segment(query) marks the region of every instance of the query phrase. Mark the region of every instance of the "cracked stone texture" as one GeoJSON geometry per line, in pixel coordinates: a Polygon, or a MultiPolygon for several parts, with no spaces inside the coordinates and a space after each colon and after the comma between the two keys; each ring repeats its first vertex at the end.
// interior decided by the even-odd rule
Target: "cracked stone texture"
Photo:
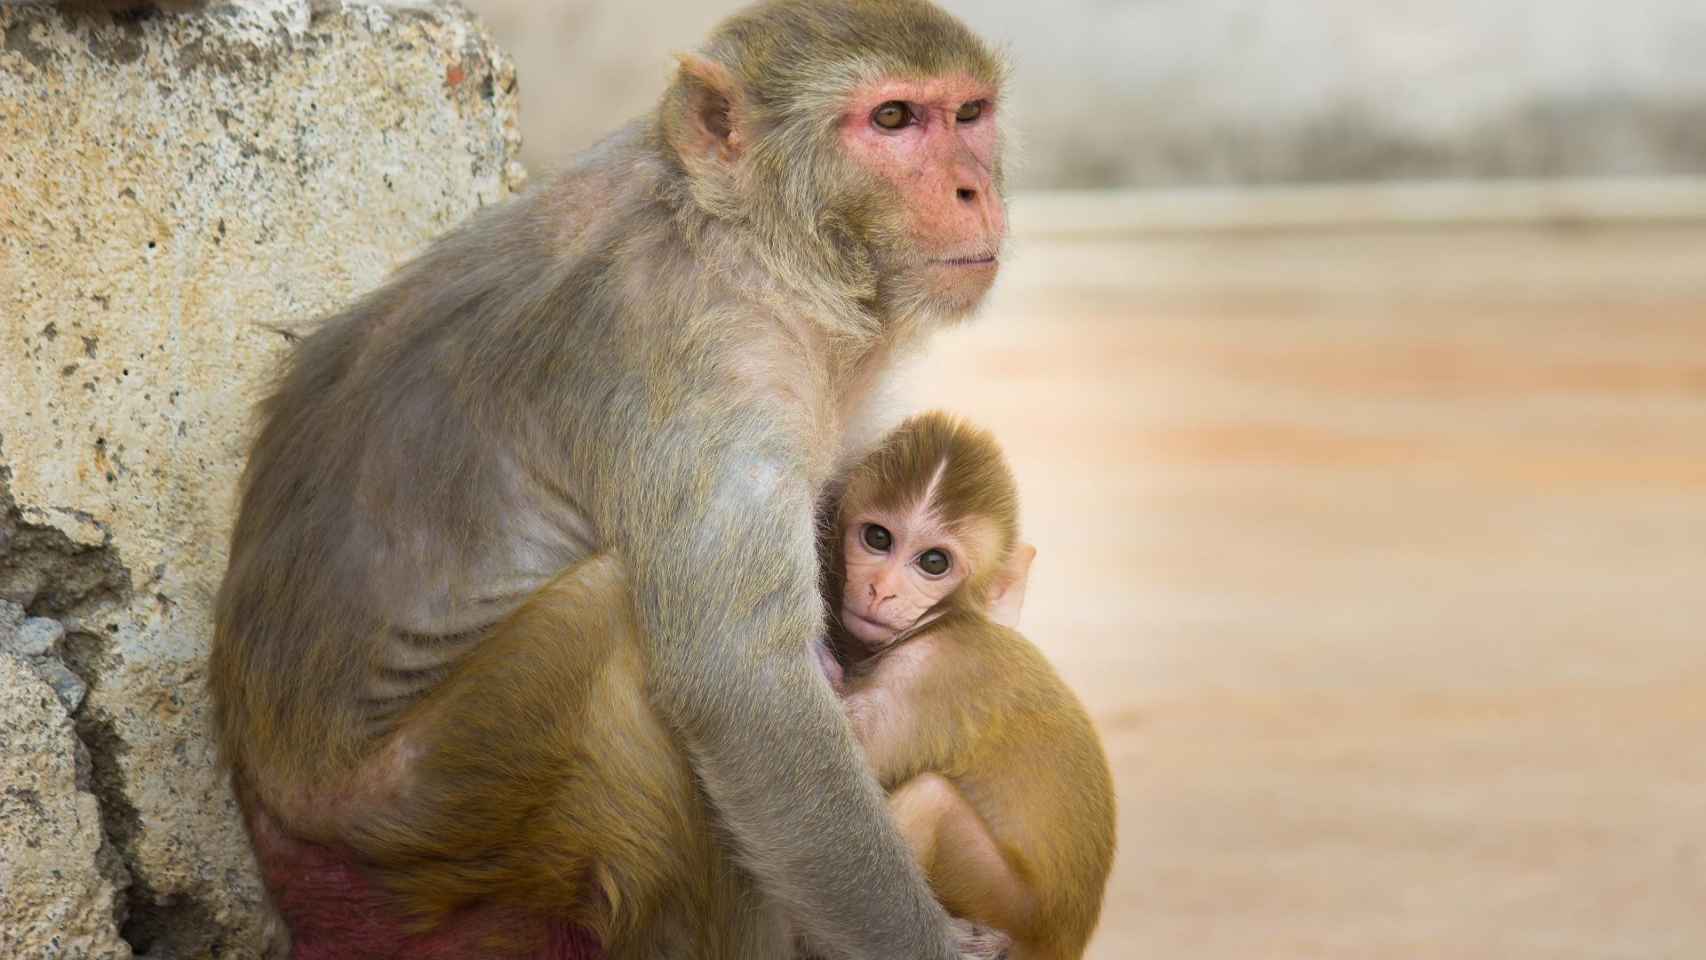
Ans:
{"type": "MultiPolygon", "coordinates": [[[[25,618],[23,608],[8,600],[0,599],[0,652],[15,655],[53,689],[67,711],[75,713],[85,699],[88,686],[79,675],[68,667],[61,658],[64,649],[62,643],[66,635],[65,627],[56,620],[40,617],[25,618]]],[[[8,548],[14,538],[9,526],[5,540],[8,548]]]]}
{"type": "Polygon", "coordinates": [[[133,956],[115,921],[115,874],[122,881],[122,869],[105,844],[98,801],[88,788],[88,762],[69,717],[52,689],[14,656],[0,652],[0,957],[127,958],[133,956]]]}
{"type": "MultiPolygon", "coordinates": [[[[139,955],[251,957],[267,952],[270,920],[209,736],[203,665],[253,404],[297,331],[369,287],[451,225],[520,187],[514,69],[476,22],[454,3],[358,5],[325,0],[251,0],[193,15],[75,16],[36,6],[0,6],[0,537],[0,599],[65,625],[56,659],[89,685],[73,724],[89,753],[88,794],[67,787],[76,747],[55,692],[9,657],[0,680],[6,714],[5,785],[14,771],[52,771],[56,802],[40,855],[65,867],[52,881],[7,865],[3,937],[50,928],[61,932],[62,952],[0,940],[0,956],[128,956],[113,924],[139,955]],[[90,867],[100,824],[132,878],[127,890],[90,867]]],[[[0,803],[6,858],[38,813],[8,795],[0,803]]]]}

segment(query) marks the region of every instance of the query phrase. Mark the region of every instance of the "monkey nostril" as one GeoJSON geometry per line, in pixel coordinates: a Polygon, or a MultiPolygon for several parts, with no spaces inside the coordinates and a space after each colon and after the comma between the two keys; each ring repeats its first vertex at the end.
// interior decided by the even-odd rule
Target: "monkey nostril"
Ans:
{"type": "Polygon", "coordinates": [[[969,188],[957,188],[956,193],[957,197],[960,201],[969,203],[976,198],[976,191],[969,188]]]}

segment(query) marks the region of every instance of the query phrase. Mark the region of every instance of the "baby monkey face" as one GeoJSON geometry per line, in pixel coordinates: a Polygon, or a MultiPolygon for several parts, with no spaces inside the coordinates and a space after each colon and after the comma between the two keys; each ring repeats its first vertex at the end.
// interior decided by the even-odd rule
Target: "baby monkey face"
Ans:
{"type": "Polygon", "coordinates": [[[959,536],[928,510],[921,507],[901,512],[872,511],[856,514],[848,521],[842,537],[845,580],[840,615],[846,631],[872,651],[888,646],[902,632],[914,626],[931,608],[954,592],[971,573],[970,558],[959,536]]]}

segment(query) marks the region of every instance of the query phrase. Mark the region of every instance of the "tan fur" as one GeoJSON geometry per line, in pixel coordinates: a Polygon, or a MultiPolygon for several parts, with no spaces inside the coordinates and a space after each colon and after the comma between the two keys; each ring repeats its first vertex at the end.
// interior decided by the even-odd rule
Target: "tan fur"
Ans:
{"type": "Polygon", "coordinates": [[[244,798],[297,836],[358,853],[421,926],[481,902],[512,903],[591,925],[620,956],[785,956],[778,920],[832,956],[947,958],[981,950],[949,927],[898,836],[809,650],[823,629],[813,511],[891,363],[972,304],[931,300],[902,193],[842,157],[832,124],[854,84],[872,76],[927,77],[946,69],[999,81],[1000,63],[961,25],[922,0],[780,0],[737,15],[684,64],[658,110],[588,151],[559,181],[467,222],[302,342],[262,409],[216,613],[209,677],[221,750],[244,798]]]}
{"type": "MultiPolygon", "coordinates": [[[[825,557],[841,558],[848,517],[873,509],[897,513],[925,501],[967,545],[972,555],[972,573],[959,590],[967,606],[986,607],[1018,539],[1018,491],[1000,448],[990,433],[949,414],[938,411],[912,416],[884,437],[870,454],[853,468],[841,493],[825,557]]],[[[830,564],[831,597],[839,596],[839,563],[830,564]]]]}
{"type": "Polygon", "coordinates": [[[840,510],[851,516],[877,503],[908,510],[928,495],[930,509],[949,523],[993,528],[983,566],[943,602],[946,611],[881,653],[848,669],[844,704],[877,779],[890,791],[897,818],[940,900],[951,912],[1006,932],[1014,938],[1014,960],[1067,960],[1081,956],[1097,923],[1116,840],[1112,775],[1086,711],[1037,649],[1020,634],[991,620],[984,608],[1014,549],[1023,549],[1020,579],[1032,551],[1017,544],[1017,499],[1014,481],[992,436],[945,414],[931,413],[912,418],[889,436],[854,472],[840,510]]]}
{"type": "Polygon", "coordinates": [[[470,901],[495,900],[575,923],[596,933],[614,958],[663,956],[692,943],[695,957],[740,959],[787,951],[786,929],[779,915],[764,915],[755,888],[728,857],[690,765],[644,694],[649,667],[633,609],[631,585],[617,560],[603,556],[580,564],[537,592],[458,668],[457,682],[443,684],[405,717],[389,748],[418,754],[389,803],[372,806],[353,822],[345,837],[378,866],[381,877],[423,928],[470,901]]]}

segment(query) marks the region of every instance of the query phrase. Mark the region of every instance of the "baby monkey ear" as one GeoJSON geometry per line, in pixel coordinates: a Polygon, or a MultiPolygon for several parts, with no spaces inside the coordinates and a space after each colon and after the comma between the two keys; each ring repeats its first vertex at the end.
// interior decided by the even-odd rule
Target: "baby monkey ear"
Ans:
{"type": "Polygon", "coordinates": [[[680,66],[672,95],[666,101],[665,131],[667,139],[690,169],[708,159],[727,165],[742,155],[745,145],[742,119],[744,98],[738,83],[728,69],[717,62],[695,54],[677,54],[680,66]]]}
{"type": "Polygon", "coordinates": [[[1033,545],[1026,543],[1017,543],[1014,547],[1008,561],[995,575],[991,585],[987,614],[994,623],[1017,630],[1027,585],[1029,570],[1037,552],[1033,545]]]}

